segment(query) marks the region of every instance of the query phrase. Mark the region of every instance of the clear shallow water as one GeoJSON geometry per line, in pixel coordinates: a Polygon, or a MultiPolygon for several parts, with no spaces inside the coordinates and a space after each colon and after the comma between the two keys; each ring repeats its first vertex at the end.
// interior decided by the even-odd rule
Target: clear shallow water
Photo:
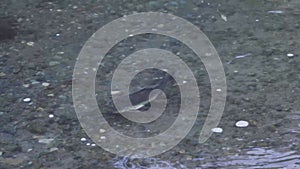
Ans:
{"type": "MultiPolygon", "coordinates": [[[[31,1],[3,0],[0,5],[1,21],[1,30],[12,31],[7,37],[0,33],[1,44],[0,63],[1,97],[0,106],[0,169],[27,168],[58,169],[73,168],[77,169],[110,168],[234,168],[300,168],[300,121],[300,90],[299,85],[300,57],[299,38],[300,22],[299,18],[300,0],[253,0],[249,1],[233,0],[195,0],[187,1],[181,0],[169,2],[161,1],[125,1],[95,0],[77,1],[73,0],[31,1]],[[71,83],[73,67],[83,43],[99,28],[107,23],[124,15],[136,12],[155,11],[168,12],[186,19],[199,27],[209,38],[219,53],[226,72],[228,87],[227,105],[220,126],[224,132],[213,134],[209,141],[201,145],[197,143],[197,132],[170,151],[153,158],[143,159],[119,158],[94,145],[92,141],[82,142],[80,138],[88,138],[80,126],[72,104],[71,83]],[[235,123],[241,120],[249,121],[249,126],[244,128],[236,128],[235,123]],[[30,98],[30,103],[24,102],[24,98],[30,98]],[[51,85],[45,86],[45,81],[51,85]]],[[[199,65],[179,43],[169,43],[165,46],[158,40],[151,40],[152,47],[159,46],[170,47],[172,52],[178,53],[193,64],[194,69],[199,69],[199,65]]],[[[209,104],[209,82],[200,68],[199,82],[203,82],[201,91],[205,95],[201,101],[204,108],[209,104]]],[[[124,43],[122,48],[115,50],[116,56],[123,56],[125,48],[147,47],[147,38],[141,41],[128,41],[136,44],[124,43]]],[[[113,55],[107,58],[113,63],[108,62],[107,72],[111,71],[113,64],[119,62],[113,55]]],[[[140,127],[137,131],[146,131],[147,128],[140,127]]],[[[128,129],[120,124],[120,128],[128,129]]]]}
{"type": "Polygon", "coordinates": [[[112,160],[114,167],[124,169],[132,168],[135,169],[174,169],[179,168],[184,169],[191,168],[189,166],[194,166],[193,168],[201,169],[202,168],[263,168],[279,168],[296,169],[300,168],[300,154],[295,151],[276,151],[271,149],[265,148],[254,148],[244,153],[240,153],[233,156],[222,157],[214,160],[214,162],[206,162],[206,158],[197,158],[190,160],[188,166],[183,165],[185,164],[180,164],[180,162],[175,162],[173,163],[169,161],[164,161],[157,158],[151,158],[144,160],[131,160],[127,158],[117,159],[112,160]]]}

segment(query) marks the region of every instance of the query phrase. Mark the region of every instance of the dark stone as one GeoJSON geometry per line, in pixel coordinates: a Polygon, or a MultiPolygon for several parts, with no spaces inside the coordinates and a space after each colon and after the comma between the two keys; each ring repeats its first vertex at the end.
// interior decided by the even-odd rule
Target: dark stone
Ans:
{"type": "Polygon", "coordinates": [[[0,41],[5,40],[13,39],[16,35],[16,31],[15,31],[13,23],[14,23],[14,21],[10,19],[4,18],[0,18],[0,41]]]}

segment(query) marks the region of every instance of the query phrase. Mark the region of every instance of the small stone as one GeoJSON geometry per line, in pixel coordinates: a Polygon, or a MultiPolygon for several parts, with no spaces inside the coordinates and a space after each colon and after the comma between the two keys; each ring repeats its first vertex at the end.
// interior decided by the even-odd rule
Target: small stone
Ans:
{"type": "Polygon", "coordinates": [[[49,64],[49,66],[54,66],[60,64],[60,62],[56,61],[50,61],[49,64]]]}
{"type": "Polygon", "coordinates": [[[27,42],[26,44],[29,46],[34,46],[34,42],[27,42]]]}
{"type": "Polygon", "coordinates": [[[31,152],[32,151],[31,147],[30,149],[27,149],[27,152],[31,152]]]}
{"type": "Polygon", "coordinates": [[[84,138],[79,139],[83,142],[88,141],[86,140],[88,139],[84,138]]]}
{"type": "Polygon", "coordinates": [[[113,95],[120,94],[122,92],[120,91],[111,91],[112,96],[113,95]]]}
{"type": "Polygon", "coordinates": [[[104,129],[100,129],[99,132],[102,133],[106,132],[106,130],[104,129]]]}
{"type": "Polygon", "coordinates": [[[163,5],[158,1],[151,1],[149,2],[148,3],[151,8],[159,8],[163,5]]]}
{"type": "Polygon", "coordinates": [[[249,124],[249,122],[241,120],[241,121],[236,122],[235,126],[236,124],[236,127],[247,127],[249,124]]]}
{"type": "Polygon", "coordinates": [[[26,128],[27,128],[28,131],[35,134],[42,135],[47,131],[47,127],[46,129],[45,124],[43,121],[39,120],[36,120],[32,121],[28,124],[26,128]]]}
{"type": "Polygon", "coordinates": [[[34,80],[32,80],[31,83],[32,85],[39,84],[41,82],[34,80]]]}
{"type": "Polygon", "coordinates": [[[42,86],[47,87],[51,84],[50,83],[44,82],[43,81],[42,86]]]}
{"type": "Polygon", "coordinates": [[[222,133],[223,131],[223,129],[218,127],[216,128],[212,128],[211,131],[215,133],[222,133]]]}
{"type": "Polygon", "coordinates": [[[156,26],[159,28],[163,28],[164,26],[164,24],[160,24],[156,26]]]}
{"type": "Polygon", "coordinates": [[[90,145],[93,147],[95,147],[97,145],[93,143],[93,144],[90,145]]]}
{"type": "Polygon", "coordinates": [[[3,152],[0,151],[0,156],[2,156],[3,152]]]}
{"type": "Polygon", "coordinates": [[[52,147],[54,148],[50,148],[50,152],[53,152],[59,150],[57,147],[52,147]]]}
{"type": "Polygon", "coordinates": [[[193,159],[194,158],[190,155],[188,155],[186,159],[186,160],[190,160],[189,161],[193,159]]]}
{"type": "Polygon", "coordinates": [[[3,77],[7,75],[3,72],[0,72],[0,77],[3,77]]]}
{"type": "Polygon", "coordinates": [[[0,112],[0,115],[3,115],[4,113],[5,112],[0,112]]]}
{"type": "Polygon", "coordinates": [[[55,94],[51,93],[46,96],[50,97],[54,97],[54,95],[55,94]]]}
{"type": "Polygon", "coordinates": [[[48,118],[49,117],[50,118],[54,118],[54,115],[53,114],[49,114],[48,118]]]}
{"type": "Polygon", "coordinates": [[[103,140],[107,138],[105,136],[101,136],[101,137],[99,138],[103,140]]]}
{"type": "Polygon", "coordinates": [[[23,84],[23,87],[28,88],[30,85],[31,84],[23,84]]]}
{"type": "Polygon", "coordinates": [[[86,143],[87,147],[88,146],[92,145],[90,143],[86,143]]]}
{"type": "Polygon", "coordinates": [[[294,54],[290,53],[288,53],[287,56],[290,57],[294,57],[294,54]]]}
{"type": "Polygon", "coordinates": [[[64,100],[68,98],[67,97],[63,95],[60,95],[57,97],[64,100]]]}
{"type": "Polygon", "coordinates": [[[185,154],[187,152],[183,149],[182,149],[178,152],[181,154],[185,154]]]}
{"type": "Polygon", "coordinates": [[[223,90],[219,89],[216,89],[216,91],[221,92],[223,90]]]}
{"type": "Polygon", "coordinates": [[[31,99],[29,98],[24,98],[23,101],[24,102],[26,103],[31,102],[31,99]]]}
{"type": "Polygon", "coordinates": [[[55,139],[49,139],[41,138],[43,139],[39,139],[38,142],[44,144],[49,144],[55,139]]]}
{"type": "Polygon", "coordinates": [[[17,21],[19,23],[23,21],[23,19],[22,18],[18,18],[17,21]]]}

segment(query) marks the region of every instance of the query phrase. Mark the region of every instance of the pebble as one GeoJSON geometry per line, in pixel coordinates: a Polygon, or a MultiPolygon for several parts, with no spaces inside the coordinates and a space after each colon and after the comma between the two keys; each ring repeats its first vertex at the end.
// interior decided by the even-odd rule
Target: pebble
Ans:
{"type": "Polygon", "coordinates": [[[285,13],[283,11],[279,10],[271,10],[273,11],[268,11],[268,13],[273,14],[280,14],[285,13]]]}
{"type": "Polygon", "coordinates": [[[45,144],[49,144],[55,139],[49,139],[41,138],[43,139],[39,139],[38,142],[41,143],[45,144]]]}
{"type": "Polygon", "coordinates": [[[34,46],[34,42],[27,42],[26,44],[29,46],[34,46]]]}
{"type": "Polygon", "coordinates": [[[54,118],[54,115],[53,114],[49,114],[48,118],[49,117],[50,118],[54,118]]]}
{"type": "Polygon", "coordinates": [[[49,66],[54,66],[60,64],[60,62],[56,61],[50,61],[49,64],[49,66]]]}
{"type": "Polygon", "coordinates": [[[0,156],[2,156],[3,152],[0,151],[0,156]]]}
{"type": "Polygon", "coordinates": [[[99,129],[99,132],[102,133],[106,132],[106,130],[104,129],[99,129]]]}
{"type": "Polygon", "coordinates": [[[23,84],[23,87],[28,88],[30,85],[31,84],[23,84]]]}
{"type": "Polygon", "coordinates": [[[4,113],[5,112],[0,112],[0,115],[3,115],[4,113]]]}
{"type": "Polygon", "coordinates": [[[290,57],[294,57],[294,54],[290,53],[288,53],[287,56],[290,57]]]}
{"type": "Polygon", "coordinates": [[[87,147],[88,146],[92,145],[90,143],[86,143],[87,147]]]}
{"type": "Polygon", "coordinates": [[[42,86],[47,87],[51,84],[50,83],[44,82],[43,81],[42,86]]]}
{"type": "Polygon", "coordinates": [[[58,148],[56,147],[52,147],[54,148],[50,148],[50,152],[53,152],[58,150],[58,148]]]}
{"type": "Polygon", "coordinates": [[[84,138],[79,139],[83,142],[88,141],[86,140],[88,139],[84,138]]]}
{"type": "Polygon", "coordinates": [[[93,143],[93,144],[90,145],[93,147],[95,147],[97,145],[93,143]]]}
{"type": "Polygon", "coordinates": [[[3,77],[7,75],[3,72],[0,72],[0,77],[3,77]]]}
{"type": "Polygon", "coordinates": [[[120,91],[111,91],[112,96],[113,95],[120,94],[122,92],[120,91]]]}
{"type": "Polygon", "coordinates": [[[32,85],[39,84],[41,82],[34,80],[32,80],[31,83],[32,85]]]}
{"type": "Polygon", "coordinates": [[[239,121],[235,123],[236,127],[247,127],[249,124],[249,122],[241,120],[242,121],[239,121]]]}
{"type": "Polygon", "coordinates": [[[26,103],[31,102],[31,99],[29,98],[24,98],[23,101],[24,102],[26,103]]]}
{"type": "Polygon", "coordinates": [[[223,131],[223,129],[218,127],[216,128],[212,128],[211,131],[215,133],[222,133],[223,131]]]}

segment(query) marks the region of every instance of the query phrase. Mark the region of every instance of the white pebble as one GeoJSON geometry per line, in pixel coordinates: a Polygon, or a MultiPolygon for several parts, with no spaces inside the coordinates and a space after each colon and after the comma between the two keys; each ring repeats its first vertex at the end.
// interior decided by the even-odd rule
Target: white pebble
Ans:
{"type": "Polygon", "coordinates": [[[45,144],[49,144],[55,139],[39,139],[38,142],[41,143],[45,144]]]}
{"type": "Polygon", "coordinates": [[[221,92],[223,90],[219,89],[216,89],[216,91],[221,92]]]}
{"type": "Polygon", "coordinates": [[[106,130],[104,129],[99,129],[99,132],[102,133],[106,132],[106,130]]]}
{"type": "Polygon", "coordinates": [[[223,129],[218,127],[216,128],[212,128],[211,131],[215,133],[222,133],[223,131],[223,129]]]}
{"type": "Polygon", "coordinates": [[[93,143],[93,144],[90,145],[93,147],[95,147],[97,145],[93,143]]]}
{"type": "Polygon", "coordinates": [[[27,103],[31,101],[31,99],[29,98],[25,98],[24,97],[23,102],[27,103]]]}
{"type": "Polygon", "coordinates": [[[26,44],[29,46],[34,46],[34,42],[27,42],[26,44]]]}
{"type": "Polygon", "coordinates": [[[50,152],[53,152],[59,150],[57,147],[52,147],[54,148],[50,148],[50,152]]]}
{"type": "Polygon", "coordinates": [[[44,82],[43,81],[42,86],[47,87],[51,84],[50,83],[44,82]]]}
{"type": "Polygon", "coordinates": [[[87,147],[88,146],[92,145],[90,143],[86,143],[87,147]]]}
{"type": "Polygon", "coordinates": [[[49,117],[50,118],[54,118],[54,115],[53,114],[49,114],[48,118],[49,117]]]}
{"type": "Polygon", "coordinates": [[[236,122],[235,126],[236,124],[236,127],[247,127],[249,124],[249,122],[241,120],[241,121],[236,122]]]}
{"type": "Polygon", "coordinates": [[[111,91],[112,96],[113,95],[120,94],[122,92],[120,91],[111,91]]]}
{"type": "Polygon", "coordinates": [[[107,138],[105,136],[101,136],[101,137],[99,138],[103,140],[107,138]]]}
{"type": "Polygon", "coordinates": [[[30,85],[31,84],[23,84],[23,87],[28,88],[30,85]]]}
{"type": "Polygon", "coordinates": [[[79,139],[83,142],[88,141],[86,140],[88,139],[84,138],[79,139]]]}
{"type": "Polygon", "coordinates": [[[288,53],[287,56],[290,57],[294,57],[294,54],[290,53],[288,53]]]}

